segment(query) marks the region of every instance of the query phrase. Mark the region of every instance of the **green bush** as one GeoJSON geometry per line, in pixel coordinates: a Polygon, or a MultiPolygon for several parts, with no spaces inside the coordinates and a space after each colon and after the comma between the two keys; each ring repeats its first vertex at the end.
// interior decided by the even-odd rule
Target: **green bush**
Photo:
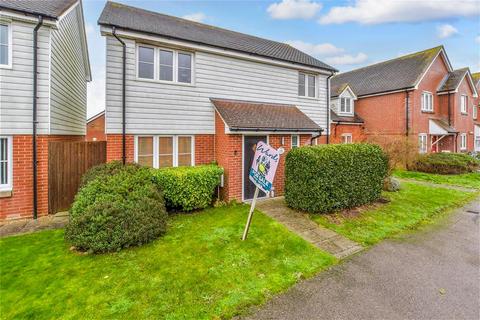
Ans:
{"type": "Polygon", "coordinates": [[[111,162],[95,166],[89,169],[82,177],[80,185],[80,188],[86,185],[91,181],[97,178],[104,178],[125,170],[133,172],[137,170],[140,166],[134,163],[129,163],[124,166],[121,161],[113,161],[111,162]]]}
{"type": "Polygon", "coordinates": [[[212,204],[212,200],[215,193],[215,188],[219,185],[220,177],[223,173],[223,168],[213,165],[208,165],[189,167],[182,167],[159,169],[152,169],[155,181],[164,194],[166,205],[168,209],[188,211],[205,208],[212,204]]]}
{"type": "Polygon", "coordinates": [[[313,213],[325,213],[334,210],[354,207],[375,201],[381,196],[383,182],[388,170],[388,158],[379,146],[371,144],[336,144],[338,145],[307,146],[291,150],[286,156],[285,181],[285,200],[290,207],[313,213]]]}
{"type": "Polygon", "coordinates": [[[409,170],[431,173],[444,174],[458,174],[472,172],[478,169],[480,165],[480,161],[469,155],[458,153],[432,153],[419,156],[412,166],[409,167],[409,170]]]}
{"type": "Polygon", "coordinates": [[[70,219],[65,231],[65,239],[78,249],[95,252],[107,252],[116,251],[126,247],[144,244],[162,235],[166,229],[166,213],[163,196],[158,188],[152,181],[152,176],[149,169],[129,166],[123,169],[117,167],[114,174],[108,175],[93,179],[80,189],[70,210],[70,219]]]}

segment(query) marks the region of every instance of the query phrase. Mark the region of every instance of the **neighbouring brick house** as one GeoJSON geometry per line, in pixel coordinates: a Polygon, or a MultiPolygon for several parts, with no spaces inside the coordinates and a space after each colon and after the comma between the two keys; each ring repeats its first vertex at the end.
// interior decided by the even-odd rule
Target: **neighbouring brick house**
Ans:
{"type": "MultiPolygon", "coordinates": [[[[478,96],[474,102],[473,119],[474,117],[474,151],[476,152],[480,152],[480,100],[480,96],[479,98],[478,96]]],[[[477,93],[480,92],[480,72],[477,72],[472,74],[472,78],[474,82],[475,86],[477,90],[477,93]]]]}
{"type": "Polygon", "coordinates": [[[104,141],[106,140],[105,129],[105,111],[103,111],[87,119],[87,132],[85,140],[88,141],[104,141]]]}
{"type": "Polygon", "coordinates": [[[453,70],[443,46],[433,48],[336,75],[331,80],[332,137],[335,129],[340,133],[340,137],[350,134],[353,141],[360,141],[374,137],[381,137],[385,139],[401,139],[407,137],[418,143],[419,152],[461,152],[474,151],[474,122],[478,121],[476,109],[478,96],[469,68],[453,70]],[[351,122],[359,124],[354,127],[351,122]],[[334,121],[340,117],[341,121],[334,121]]]}
{"type": "Polygon", "coordinates": [[[0,5],[0,101],[0,222],[6,219],[31,218],[36,210],[38,216],[48,214],[48,142],[53,141],[84,141],[86,110],[86,86],[91,77],[82,5],[81,1],[73,0],[27,1],[1,0],[0,5]],[[36,187],[37,201],[34,201],[34,179],[35,175],[37,180],[36,187]],[[34,151],[36,151],[36,171],[34,167],[34,151]]]}
{"type": "MultiPolygon", "coordinates": [[[[253,155],[252,146],[261,139],[276,148],[283,147],[287,150],[305,144],[327,127],[327,80],[336,70],[320,61],[286,44],[268,40],[108,1],[99,20],[102,35],[106,37],[106,119],[107,161],[123,159],[158,168],[164,167],[207,164],[215,161],[225,169],[224,184],[220,192],[225,200],[247,200],[253,197],[251,182],[245,177],[253,155]],[[125,62],[127,68],[123,69],[123,48],[126,53],[125,62]],[[125,83],[122,76],[125,69],[125,83]],[[122,133],[125,128],[125,140],[122,133]],[[124,123],[122,109],[125,113],[124,123]]],[[[281,159],[274,186],[275,195],[283,194],[284,167],[281,159]]]]}

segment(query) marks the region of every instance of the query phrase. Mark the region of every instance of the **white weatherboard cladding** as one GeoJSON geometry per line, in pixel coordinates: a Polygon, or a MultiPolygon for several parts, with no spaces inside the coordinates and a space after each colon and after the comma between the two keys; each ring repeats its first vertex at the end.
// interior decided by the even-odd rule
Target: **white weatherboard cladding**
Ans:
{"type": "MultiPolygon", "coordinates": [[[[127,133],[134,134],[214,134],[214,109],[209,98],[220,98],[279,103],[296,105],[322,127],[326,125],[326,75],[318,76],[317,99],[298,98],[298,70],[197,51],[194,56],[194,85],[184,85],[164,83],[136,79],[136,44],[134,40],[125,39],[127,46],[127,72],[126,93],[127,133]]],[[[121,133],[122,47],[115,38],[107,35],[106,88],[106,133],[121,133]]]]}
{"type": "MultiPolygon", "coordinates": [[[[4,68],[0,68],[0,134],[32,134],[32,128],[33,75],[33,34],[34,24],[13,20],[10,25],[12,29],[12,69],[4,68]]],[[[38,112],[37,116],[38,124],[38,134],[44,134],[48,133],[49,125],[49,67],[50,27],[43,27],[39,29],[38,46],[38,83],[37,104],[38,112]]]]}
{"type": "Polygon", "coordinates": [[[81,29],[80,5],[68,13],[59,23],[58,30],[52,30],[51,73],[51,91],[50,134],[73,134],[84,135],[86,130],[86,117],[87,95],[85,67],[83,58],[81,38],[82,31],[81,29]]]}

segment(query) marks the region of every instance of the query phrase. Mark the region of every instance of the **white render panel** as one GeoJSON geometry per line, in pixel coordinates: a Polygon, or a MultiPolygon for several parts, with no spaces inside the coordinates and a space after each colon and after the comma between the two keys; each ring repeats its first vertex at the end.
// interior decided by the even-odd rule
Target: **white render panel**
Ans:
{"type": "Polygon", "coordinates": [[[81,17],[80,6],[78,6],[68,13],[60,22],[57,30],[52,30],[51,65],[51,89],[50,134],[67,134],[86,135],[86,129],[87,86],[86,78],[81,39],[81,17]]]}
{"type": "MultiPolygon", "coordinates": [[[[326,127],[326,76],[318,74],[317,99],[298,97],[298,70],[197,51],[194,55],[193,85],[176,84],[136,79],[136,44],[134,40],[124,39],[127,45],[127,71],[126,94],[127,133],[132,134],[214,134],[214,109],[209,98],[220,98],[289,104],[296,105],[322,127],[326,127]]],[[[122,47],[115,38],[107,35],[106,66],[106,133],[121,133],[122,47]]]]}
{"type": "MultiPolygon", "coordinates": [[[[0,134],[32,134],[32,129],[33,73],[33,30],[35,25],[30,23],[13,20],[10,24],[12,31],[12,68],[0,68],[0,134]]],[[[38,46],[38,83],[37,104],[38,112],[37,116],[38,124],[38,134],[47,134],[49,130],[49,74],[50,28],[44,26],[39,29],[38,46]]]]}

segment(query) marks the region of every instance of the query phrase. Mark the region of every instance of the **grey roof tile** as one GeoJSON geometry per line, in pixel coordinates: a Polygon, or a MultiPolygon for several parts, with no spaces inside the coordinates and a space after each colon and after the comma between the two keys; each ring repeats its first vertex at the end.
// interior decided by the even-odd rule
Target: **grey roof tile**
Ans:
{"type": "Polygon", "coordinates": [[[364,120],[359,116],[358,116],[355,112],[353,116],[340,116],[332,110],[331,111],[331,118],[332,122],[350,123],[354,123],[363,124],[364,122],[364,120]]]}
{"type": "Polygon", "coordinates": [[[336,69],[314,58],[287,44],[269,40],[192,21],[113,2],[108,1],[98,21],[99,25],[107,25],[125,29],[153,34],[176,39],[184,40],[200,44],[222,48],[298,64],[332,71],[336,71],[336,69]]]}
{"type": "Polygon", "coordinates": [[[461,68],[463,69],[458,69],[448,73],[448,74],[445,80],[438,90],[437,92],[445,92],[449,91],[454,90],[459,86],[466,73],[468,73],[469,68],[461,68]]]}
{"type": "Polygon", "coordinates": [[[56,19],[60,16],[69,8],[79,0],[0,0],[0,9],[6,9],[16,11],[33,15],[41,15],[49,18],[56,19]]]}

